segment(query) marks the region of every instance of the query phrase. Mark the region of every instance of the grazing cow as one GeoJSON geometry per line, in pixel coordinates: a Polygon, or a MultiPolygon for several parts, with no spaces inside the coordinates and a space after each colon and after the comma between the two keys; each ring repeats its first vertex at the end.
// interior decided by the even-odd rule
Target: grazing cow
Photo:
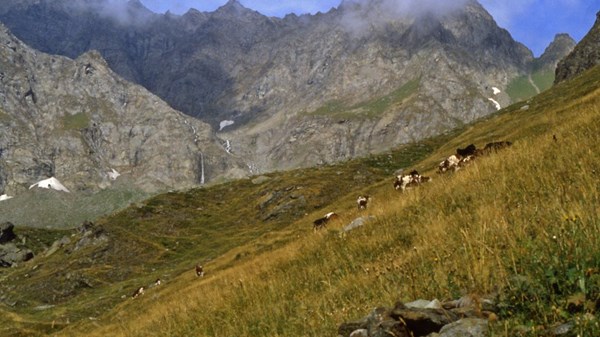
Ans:
{"type": "Polygon", "coordinates": [[[143,286],[140,287],[134,291],[133,295],[132,293],[132,298],[134,299],[141,295],[143,295],[145,290],[143,286]]]}
{"type": "Polygon", "coordinates": [[[414,170],[407,175],[398,175],[394,184],[394,189],[404,191],[410,187],[414,187],[420,185],[421,183],[430,181],[432,179],[429,177],[425,177],[421,175],[415,170],[414,170]]]}
{"type": "Polygon", "coordinates": [[[475,154],[477,150],[475,145],[474,144],[470,144],[465,148],[463,149],[457,148],[456,153],[458,156],[463,157],[471,156],[475,154]]]}
{"type": "Polygon", "coordinates": [[[439,164],[438,169],[438,173],[443,173],[447,171],[451,170],[455,171],[459,169],[459,164],[462,158],[463,157],[461,157],[457,155],[451,155],[446,159],[439,164]]]}
{"type": "Polygon", "coordinates": [[[154,284],[154,286],[160,286],[162,283],[160,278],[156,279],[156,280],[154,284]]]}
{"type": "Polygon", "coordinates": [[[495,152],[506,147],[512,146],[512,142],[508,141],[500,141],[498,142],[493,142],[486,144],[484,148],[484,152],[487,153],[495,152]]]}
{"type": "Polygon", "coordinates": [[[317,219],[313,222],[313,229],[316,230],[326,227],[326,225],[329,221],[338,217],[337,213],[332,212],[328,212],[324,217],[317,219]]]}
{"type": "Polygon", "coordinates": [[[195,272],[197,277],[203,277],[204,275],[203,267],[202,266],[197,264],[195,268],[195,272]]]}
{"type": "Polygon", "coordinates": [[[357,205],[359,210],[362,210],[367,208],[367,205],[371,198],[367,195],[360,195],[357,199],[357,205]]]}

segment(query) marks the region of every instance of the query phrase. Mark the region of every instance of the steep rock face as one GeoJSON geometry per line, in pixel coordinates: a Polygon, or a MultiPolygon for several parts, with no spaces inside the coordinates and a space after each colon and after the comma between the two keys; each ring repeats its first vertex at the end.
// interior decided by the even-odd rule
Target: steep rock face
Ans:
{"type": "Polygon", "coordinates": [[[573,50],[576,44],[575,40],[567,34],[557,34],[554,39],[551,43],[545,50],[543,54],[535,61],[535,68],[542,69],[546,69],[555,70],[558,63],[567,55],[573,50]]]}
{"type": "Polygon", "coordinates": [[[137,186],[149,191],[190,186],[221,176],[235,175],[236,166],[214,138],[208,125],[178,112],[140,86],[129,83],[113,73],[99,53],[93,51],[83,54],[75,60],[60,56],[52,56],[33,50],[11,35],[4,26],[0,27],[0,192],[7,190],[13,195],[42,179],[55,176],[72,191],[93,189],[109,186],[113,168],[122,175],[119,179],[129,179],[137,186]]]}
{"type": "Polygon", "coordinates": [[[600,12],[598,12],[595,24],[582,40],[575,47],[573,51],[558,64],[556,71],[555,84],[574,77],[588,69],[600,64],[600,12]]]}
{"type": "Polygon", "coordinates": [[[504,92],[510,80],[529,71],[533,57],[529,50],[511,38],[475,0],[466,0],[417,12],[394,10],[389,0],[345,1],[337,9],[315,15],[289,15],[282,19],[267,17],[243,7],[238,1],[231,1],[214,12],[206,13],[191,10],[183,16],[151,14],[137,2],[126,3],[118,15],[103,10],[104,0],[7,2],[12,3],[0,12],[0,18],[19,36],[41,50],[74,57],[91,48],[97,49],[117,73],[144,86],[164,99],[175,108],[211,124],[229,151],[244,160],[253,173],[326,163],[368,154],[436,134],[496,111],[496,103],[504,107],[511,102],[507,94],[495,94],[494,86],[504,92]]]}

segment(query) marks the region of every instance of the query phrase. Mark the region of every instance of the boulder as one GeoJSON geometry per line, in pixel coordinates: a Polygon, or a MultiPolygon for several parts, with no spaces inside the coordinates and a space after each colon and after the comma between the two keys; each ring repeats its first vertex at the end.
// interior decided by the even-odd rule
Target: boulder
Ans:
{"type": "Polygon", "coordinates": [[[9,244],[0,245],[0,267],[10,267],[18,263],[27,261],[33,258],[33,252],[29,249],[17,247],[14,243],[7,243],[9,244]]]}
{"type": "Polygon", "coordinates": [[[338,336],[349,337],[374,337],[403,336],[418,337],[424,336],[433,337],[456,337],[460,336],[471,337],[480,337],[487,336],[488,330],[488,320],[496,320],[494,301],[474,295],[467,295],[458,300],[442,303],[436,299],[432,301],[424,300],[418,300],[405,304],[398,301],[393,308],[379,307],[374,309],[370,314],[359,321],[341,324],[338,329],[338,336]]]}
{"type": "Polygon", "coordinates": [[[425,300],[421,299],[412,302],[406,303],[405,302],[405,306],[408,308],[412,308],[431,309],[442,309],[442,305],[440,301],[436,299],[432,301],[425,300]]]}
{"type": "Polygon", "coordinates": [[[488,321],[484,319],[474,318],[465,318],[449,324],[445,326],[441,329],[439,333],[439,337],[483,337],[488,336],[488,321]]]}
{"type": "Polygon", "coordinates": [[[368,221],[374,220],[376,218],[373,216],[366,216],[364,217],[360,217],[354,220],[349,224],[344,227],[343,230],[344,232],[348,232],[363,225],[368,221]]]}
{"type": "Polygon", "coordinates": [[[6,222],[1,224],[0,225],[0,244],[3,244],[11,241],[16,238],[16,236],[13,231],[14,227],[14,225],[10,222],[6,222]]]}
{"type": "Polygon", "coordinates": [[[359,321],[353,322],[346,322],[341,324],[338,328],[338,335],[341,336],[345,337],[352,336],[355,332],[360,330],[364,330],[368,337],[368,332],[366,329],[368,325],[367,321],[368,320],[364,319],[359,321]]]}
{"type": "Polygon", "coordinates": [[[391,315],[396,319],[404,321],[408,327],[409,330],[413,332],[415,336],[425,336],[433,332],[438,332],[444,325],[449,324],[459,319],[459,317],[452,312],[444,309],[409,308],[399,301],[392,311],[391,315]]]}

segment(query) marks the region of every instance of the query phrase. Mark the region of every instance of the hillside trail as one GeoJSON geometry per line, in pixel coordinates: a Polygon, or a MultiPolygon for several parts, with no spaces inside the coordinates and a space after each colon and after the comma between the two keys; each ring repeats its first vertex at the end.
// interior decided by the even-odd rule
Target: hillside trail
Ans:
{"type": "Polygon", "coordinates": [[[541,92],[541,91],[537,85],[536,85],[531,76],[532,75],[528,75],[528,79],[529,83],[533,86],[536,91],[537,94],[540,94],[541,92]]]}

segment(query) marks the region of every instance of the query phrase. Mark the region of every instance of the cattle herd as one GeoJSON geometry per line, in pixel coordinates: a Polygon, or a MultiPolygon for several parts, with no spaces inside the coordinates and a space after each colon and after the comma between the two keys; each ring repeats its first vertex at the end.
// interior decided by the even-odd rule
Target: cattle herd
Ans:
{"type": "Polygon", "coordinates": [[[440,163],[438,167],[438,173],[444,173],[450,170],[456,171],[465,166],[473,160],[478,157],[493,153],[501,149],[512,145],[512,143],[508,141],[500,141],[486,144],[483,149],[477,149],[473,143],[462,149],[458,148],[455,153],[440,163]]]}
{"type": "MultiPolygon", "coordinates": [[[[457,148],[456,152],[441,162],[438,166],[438,174],[442,174],[449,171],[457,171],[478,157],[493,153],[499,150],[512,145],[510,141],[500,141],[486,144],[483,149],[477,149],[474,144],[470,144],[463,149],[457,148]]],[[[401,174],[396,176],[393,186],[395,190],[403,192],[412,187],[416,187],[425,182],[431,181],[431,177],[422,176],[415,169],[408,174],[401,174]]],[[[329,212],[322,217],[313,221],[313,230],[316,231],[326,227],[327,223],[339,217],[335,212],[329,212]]],[[[356,201],[359,210],[365,210],[372,197],[368,195],[359,195],[356,201]]],[[[195,275],[200,278],[204,276],[204,271],[202,265],[195,265],[195,275]]],[[[130,297],[135,298],[144,294],[145,288],[139,286],[130,297]]],[[[153,285],[158,287],[162,282],[158,278],[153,285]]]]}
{"type": "MultiPolygon", "coordinates": [[[[489,154],[494,153],[499,150],[512,145],[511,141],[499,141],[486,144],[483,149],[479,149],[473,144],[468,145],[464,149],[458,148],[456,152],[441,162],[438,166],[438,174],[442,174],[449,171],[457,171],[465,166],[477,158],[489,154]]],[[[403,192],[410,188],[419,186],[420,184],[431,181],[431,177],[422,176],[415,169],[408,174],[403,174],[397,175],[393,185],[395,190],[403,192]]],[[[338,217],[335,212],[330,212],[313,222],[313,230],[318,230],[325,227],[329,221],[338,217]]],[[[368,203],[371,201],[371,197],[367,195],[359,195],[356,201],[359,210],[363,210],[367,208],[368,203]]]]}

